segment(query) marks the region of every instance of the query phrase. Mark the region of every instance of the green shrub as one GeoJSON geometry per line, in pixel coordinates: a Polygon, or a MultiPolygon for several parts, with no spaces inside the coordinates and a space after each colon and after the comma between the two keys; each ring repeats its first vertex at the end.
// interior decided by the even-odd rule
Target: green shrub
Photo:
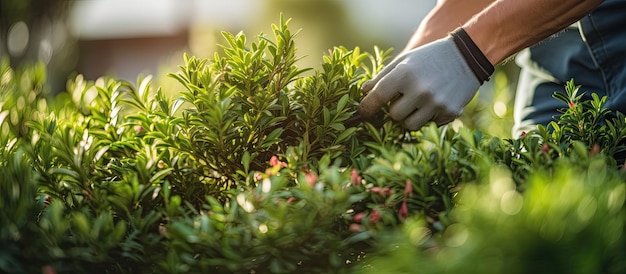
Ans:
{"type": "Polygon", "coordinates": [[[624,116],[603,109],[604,97],[581,103],[577,87],[569,81],[565,94],[555,95],[568,106],[559,120],[516,139],[501,139],[477,130],[430,125],[417,132],[407,132],[382,113],[378,120],[347,123],[363,95],[359,86],[382,67],[390,51],[375,50],[374,55],[337,46],[324,56],[319,70],[298,68],[295,40],[282,16],[271,38],[261,34],[253,43],[243,34],[223,33],[226,45],[210,60],[185,55],[180,71],[169,74],[183,86],[179,92],[165,92],[151,87],[151,77],[139,78],[136,85],[107,77],[90,82],[79,76],[67,82],[67,92],[50,99],[43,84],[46,75],[40,66],[17,70],[2,61],[0,124],[0,205],[0,268],[3,272],[196,273],[341,273],[398,269],[425,272],[491,267],[496,273],[501,265],[514,265],[528,271],[561,267],[565,269],[622,270],[623,252],[617,247],[623,243],[623,174],[618,160],[625,133],[624,116]],[[531,256],[537,249],[564,253],[550,264],[531,256]],[[511,255],[486,266],[475,262],[487,252],[511,255]],[[571,248],[588,242],[572,233],[581,233],[594,238],[594,248],[582,250],[571,248]],[[542,204],[554,211],[536,213],[533,204],[542,204]],[[425,263],[426,268],[409,268],[408,262],[425,263]],[[568,264],[564,258],[581,258],[579,263],[568,264]],[[521,227],[529,217],[534,221],[527,229],[521,227]],[[587,176],[579,178],[572,174],[583,170],[587,176]],[[167,98],[172,93],[180,93],[180,98],[167,98]],[[397,261],[411,255],[407,262],[397,261]],[[518,249],[508,247],[525,244],[518,249]]]}
{"type": "Polygon", "coordinates": [[[625,190],[623,171],[617,171],[602,157],[594,157],[585,161],[569,158],[557,159],[553,168],[536,167],[525,183],[525,189],[522,193],[517,190],[510,170],[506,166],[494,165],[487,176],[477,184],[468,184],[459,192],[458,205],[451,213],[452,224],[440,233],[431,229],[424,217],[416,217],[407,222],[400,231],[381,237],[384,246],[367,258],[364,273],[623,273],[626,269],[626,258],[624,232],[626,232],[624,208],[625,190]]]}

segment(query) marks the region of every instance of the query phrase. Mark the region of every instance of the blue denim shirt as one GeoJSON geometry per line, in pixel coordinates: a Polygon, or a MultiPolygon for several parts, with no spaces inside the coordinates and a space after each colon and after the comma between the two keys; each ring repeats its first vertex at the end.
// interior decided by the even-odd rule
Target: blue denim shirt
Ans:
{"type": "Polygon", "coordinates": [[[545,125],[559,114],[556,110],[565,106],[551,96],[554,91],[563,91],[565,82],[574,78],[574,84],[582,86],[581,91],[586,91],[586,96],[590,97],[590,93],[597,93],[600,97],[607,96],[607,102],[606,107],[626,114],[626,26],[626,0],[607,0],[574,25],[531,47],[518,54],[516,60],[521,69],[518,88],[516,96],[513,133],[515,137],[523,131],[535,129],[537,124],[545,125]]]}

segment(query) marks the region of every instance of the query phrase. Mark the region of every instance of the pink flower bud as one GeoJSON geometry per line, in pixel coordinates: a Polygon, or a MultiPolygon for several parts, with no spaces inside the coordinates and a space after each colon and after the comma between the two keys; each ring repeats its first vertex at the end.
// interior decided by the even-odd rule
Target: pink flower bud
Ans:
{"type": "Polygon", "coordinates": [[[370,222],[375,224],[376,223],[381,219],[381,215],[380,211],[376,210],[372,210],[371,214],[370,212],[369,220],[370,222]]]}
{"type": "Polygon", "coordinates": [[[384,195],[390,196],[392,195],[392,191],[389,187],[385,187],[384,189],[383,187],[383,191],[384,195]]]}
{"type": "Polygon", "coordinates": [[[399,209],[398,215],[401,220],[405,220],[408,215],[408,209],[407,202],[408,201],[404,200],[401,205],[399,209]]]}
{"type": "Polygon", "coordinates": [[[377,194],[381,194],[382,190],[380,187],[373,187],[368,190],[371,192],[377,194]]]}
{"type": "Polygon", "coordinates": [[[576,105],[574,102],[568,102],[568,106],[569,108],[573,108],[577,106],[576,105]]]}
{"type": "Polygon", "coordinates": [[[277,156],[275,155],[273,156],[272,156],[269,162],[270,166],[276,166],[276,165],[280,164],[280,162],[277,156]]]}
{"type": "Polygon", "coordinates": [[[138,134],[143,132],[144,130],[144,128],[140,125],[136,125],[134,128],[135,132],[138,133],[138,134]]]}
{"type": "Polygon", "coordinates": [[[255,172],[254,176],[255,180],[260,181],[263,179],[262,173],[258,172],[255,172]]]}
{"type": "Polygon", "coordinates": [[[524,130],[520,135],[520,137],[523,137],[521,138],[525,137],[526,133],[524,130]]]}
{"type": "Polygon", "coordinates": [[[412,186],[412,182],[409,180],[407,180],[405,184],[405,188],[404,193],[405,196],[411,196],[413,191],[412,186]]]}
{"type": "Polygon", "coordinates": [[[594,144],[589,154],[592,156],[594,156],[598,154],[599,154],[600,150],[600,148],[599,144],[594,144]]]}
{"type": "Polygon", "coordinates": [[[549,147],[547,143],[544,143],[542,146],[541,151],[545,153],[548,153],[549,149],[549,147]]]}
{"type": "Polygon", "coordinates": [[[364,212],[360,212],[360,213],[355,214],[353,218],[353,221],[357,223],[361,223],[363,218],[364,218],[365,214],[364,212]]]}
{"type": "Polygon", "coordinates": [[[351,172],[351,181],[352,185],[357,185],[361,184],[362,177],[360,176],[359,175],[357,170],[356,169],[352,169],[351,172]]]}
{"type": "Polygon", "coordinates": [[[349,226],[349,230],[352,232],[358,232],[362,230],[362,226],[359,224],[353,223],[349,226]]]}
{"type": "Polygon", "coordinates": [[[373,187],[368,190],[368,191],[379,195],[382,196],[388,195],[386,196],[388,196],[392,194],[392,190],[390,188],[386,187],[383,188],[379,187],[373,187]]]}
{"type": "Polygon", "coordinates": [[[312,187],[317,183],[318,176],[314,173],[312,172],[307,172],[305,175],[305,179],[308,185],[312,187]]]}

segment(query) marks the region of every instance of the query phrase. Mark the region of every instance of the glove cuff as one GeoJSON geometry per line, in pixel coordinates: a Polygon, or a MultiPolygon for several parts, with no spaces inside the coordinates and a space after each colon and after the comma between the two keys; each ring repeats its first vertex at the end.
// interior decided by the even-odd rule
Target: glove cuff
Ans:
{"type": "Polygon", "coordinates": [[[478,80],[480,84],[488,80],[491,75],[495,71],[494,67],[466,32],[463,28],[459,27],[450,34],[454,42],[474,74],[478,80]]]}

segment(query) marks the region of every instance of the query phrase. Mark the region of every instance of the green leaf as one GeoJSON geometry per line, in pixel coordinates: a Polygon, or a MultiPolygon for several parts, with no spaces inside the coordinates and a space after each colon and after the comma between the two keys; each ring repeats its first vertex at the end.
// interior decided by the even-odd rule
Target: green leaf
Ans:
{"type": "Polygon", "coordinates": [[[341,113],[344,108],[346,105],[350,97],[346,94],[347,95],[344,95],[338,100],[336,109],[337,113],[341,113]]]}
{"type": "Polygon", "coordinates": [[[249,172],[250,165],[251,159],[250,152],[245,150],[242,156],[241,162],[244,170],[244,174],[248,174],[249,172]]]}
{"type": "Polygon", "coordinates": [[[352,127],[345,130],[338,136],[334,142],[335,143],[342,143],[344,142],[353,135],[354,135],[357,129],[358,128],[352,127]]]}
{"type": "Polygon", "coordinates": [[[167,168],[160,170],[153,175],[150,179],[149,182],[153,184],[157,184],[158,183],[164,178],[170,174],[173,170],[173,168],[167,168]]]}

